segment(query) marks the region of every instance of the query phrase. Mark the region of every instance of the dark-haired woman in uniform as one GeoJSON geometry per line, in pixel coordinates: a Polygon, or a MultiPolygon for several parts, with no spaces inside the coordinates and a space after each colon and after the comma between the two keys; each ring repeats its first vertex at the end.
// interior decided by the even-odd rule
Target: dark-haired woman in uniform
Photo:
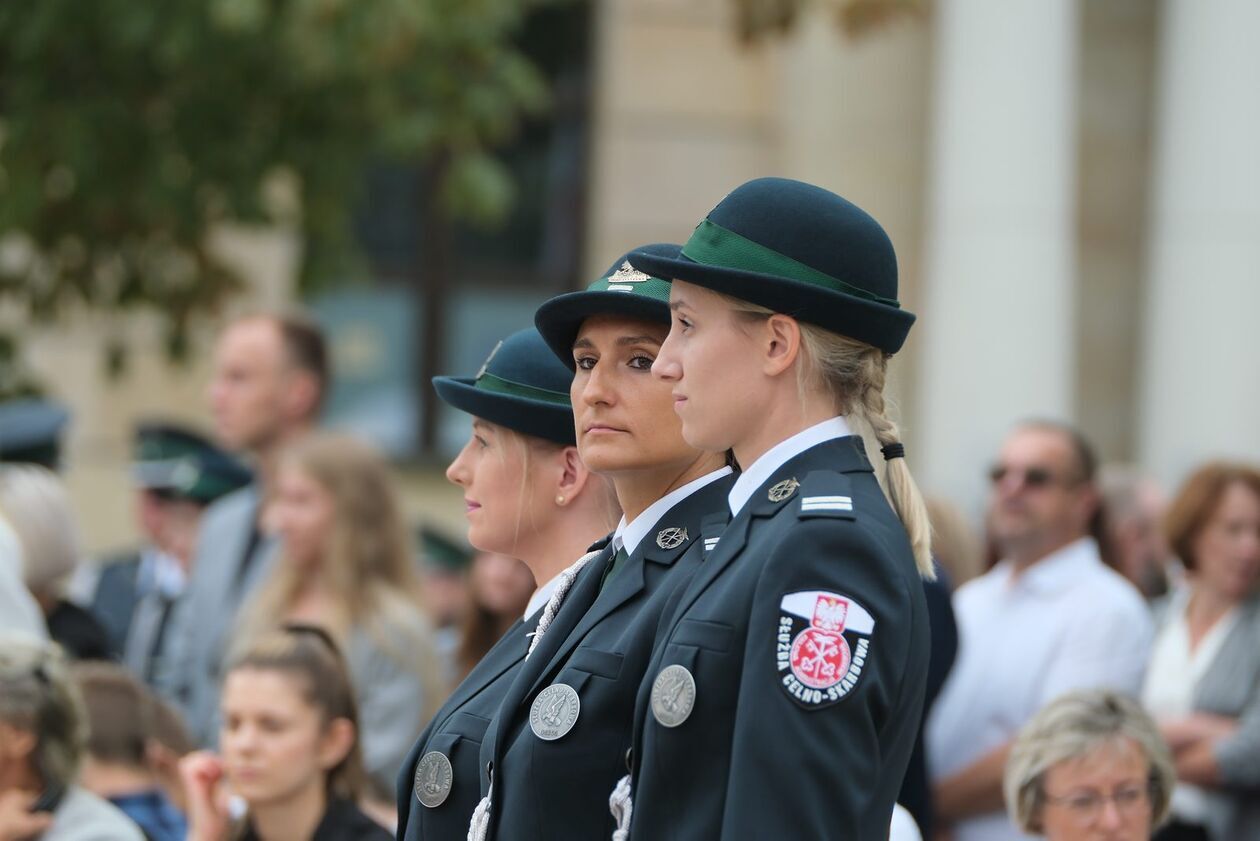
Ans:
{"type": "MultiPolygon", "coordinates": [[[[626,771],[635,696],[644,675],[661,615],[670,596],[699,566],[703,553],[703,519],[723,509],[734,478],[723,454],[701,451],[685,442],[667,384],[652,377],[651,368],[669,328],[669,283],[636,271],[622,258],[586,290],[554,298],[538,310],[535,324],[554,351],[574,372],[571,389],[580,455],[589,469],[611,479],[624,514],[605,552],[579,569],[551,624],[516,677],[482,746],[482,766],[493,770],[482,782],[488,794],[469,839],[607,839],[616,828],[609,810],[609,792],[626,771]]],[[[679,246],[654,245],[643,250],[669,258],[678,254],[679,246]]]]}
{"type": "Polygon", "coordinates": [[[899,307],[894,249],[879,224],[856,206],[818,187],[782,179],[758,179],[735,190],[700,223],[677,259],[635,252],[629,261],[644,272],[671,279],[672,327],[652,369],[671,389],[687,442],[715,453],[731,449],[743,471],[728,496],[729,523],[661,628],[636,708],[630,837],[644,841],[791,838],[861,840],[887,838],[893,806],[913,745],[921,708],[928,653],[928,622],[920,576],[930,574],[928,523],[893,424],[885,415],[883,394],[888,358],[901,347],[914,316],[899,307]],[[883,455],[868,461],[867,443],[883,455]]]}
{"type": "Polygon", "coordinates": [[[496,552],[523,560],[539,585],[525,612],[455,690],[413,747],[398,778],[399,839],[462,839],[480,795],[478,756],[485,730],[524,657],[546,601],[562,573],[616,522],[615,502],[605,480],[587,472],[574,445],[574,424],[568,393],[570,375],[533,328],[511,335],[498,345],[475,378],[435,377],[434,384],[441,399],[473,416],[470,440],[447,470],[447,478],[464,489],[469,542],[479,550],[496,552]]]}

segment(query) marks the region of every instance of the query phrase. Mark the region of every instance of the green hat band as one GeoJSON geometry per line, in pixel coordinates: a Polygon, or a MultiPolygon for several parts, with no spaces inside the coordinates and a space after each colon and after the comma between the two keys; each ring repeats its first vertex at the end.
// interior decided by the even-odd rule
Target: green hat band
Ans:
{"type": "Polygon", "coordinates": [[[474,381],[474,387],[481,390],[541,401],[556,405],[567,407],[572,405],[568,394],[530,386],[514,382],[489,373],[483,373],[474,381]]]}
{"type": "Polygon", "coordinates": [[[844,293],[853,296],[900,308],[899,301],[876,295],[868,291],[844,282],[704,219],[696,228],[682,250],[682,254],[697,263],[731,269],[779,276],[844,293]]]}

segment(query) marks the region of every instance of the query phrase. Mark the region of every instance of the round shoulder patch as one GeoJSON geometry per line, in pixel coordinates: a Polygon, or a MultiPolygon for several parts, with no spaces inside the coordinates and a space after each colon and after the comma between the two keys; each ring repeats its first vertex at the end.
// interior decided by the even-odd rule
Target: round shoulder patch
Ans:
{"type": "Polygon", "coordinates": [[[800,591],[784,595],[781,600],[776,651],[776,664],[783,690],[802,707],[819,708],[836,703],[851,693],[858,686],[869,653],[875,622],[869,612],[851,597],[839,593],[824,591],[800,591]]]}

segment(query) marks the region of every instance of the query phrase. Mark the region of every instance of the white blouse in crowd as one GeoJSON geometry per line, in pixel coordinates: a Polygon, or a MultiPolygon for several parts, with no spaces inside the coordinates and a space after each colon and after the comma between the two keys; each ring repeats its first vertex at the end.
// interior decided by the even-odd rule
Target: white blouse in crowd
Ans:
{"type": "MultiPolygon", "coordinates": [[[[1173,592],[1169,606],[1169,618],[1155,638],[1142,693],[1142,701],[1147,710],[1158,720],[1181,718],[1194,713],[1193,703],[1199,684],[1238,619],[1237,609],[1232,609],[1216,622],[1192,650],[1188,623],[1186,617],[1190,596],[1189,587],[1173,592]]],[[[1203,824],[1215,808],[1213,792],[1190,784],[1178,782],[1171,800],[1172,814],[1187,822],[1203,824]]]]}

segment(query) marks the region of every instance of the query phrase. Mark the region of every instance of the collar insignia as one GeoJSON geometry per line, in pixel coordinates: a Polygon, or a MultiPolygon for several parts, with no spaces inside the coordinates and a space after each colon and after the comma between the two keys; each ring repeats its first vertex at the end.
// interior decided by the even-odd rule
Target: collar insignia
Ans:
{"type": "Polygon", "coordinates": [[[683,544],[688,538],[688,533],[685,527],[680,528],[675,527],[663,529],[657,533],[656,542],[659,547],[663,549],[673,549],[683,544]]]}
{"type": "Polygon", "coordinates": [[[781,502],[791,497],[795,492],[799,486],[797,479],[793,477],[782,481],[772,486],[768,491],[768,497],[771,502],[781,502]]]}

